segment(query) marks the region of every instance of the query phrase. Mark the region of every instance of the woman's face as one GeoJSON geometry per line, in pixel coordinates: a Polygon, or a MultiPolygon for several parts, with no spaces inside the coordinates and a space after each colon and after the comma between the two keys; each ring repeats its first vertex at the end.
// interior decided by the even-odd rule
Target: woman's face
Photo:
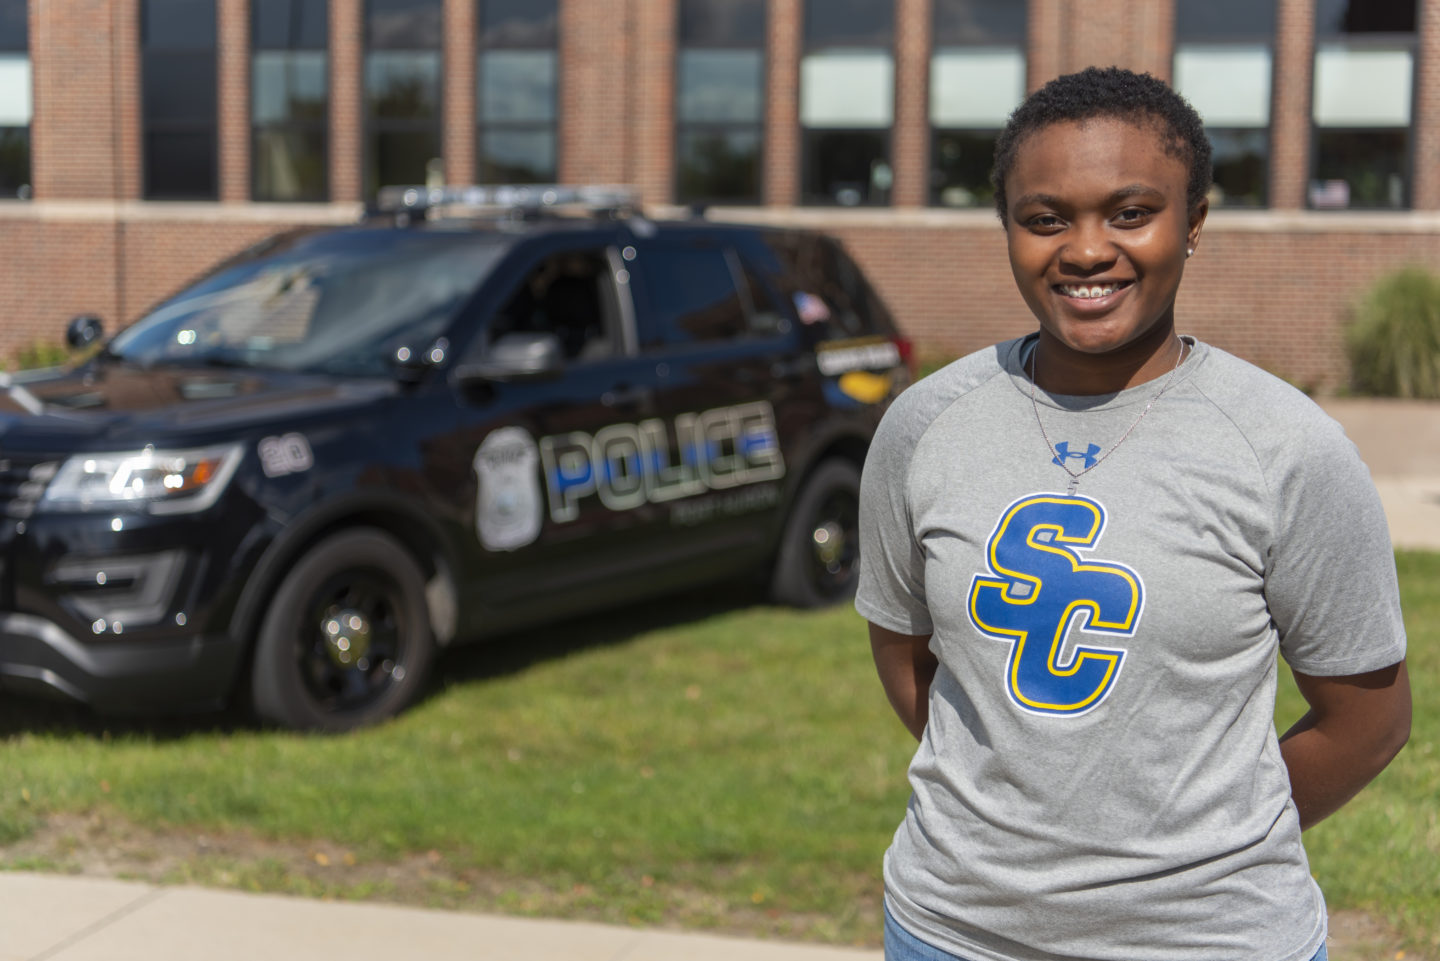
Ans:
{"type": "Polygon", "coordinates": [[[1082,122],[1060,122],[1036,131],[1023,141],[1005,183],[1009,199],[1007,232],[1009,256],[1018,289],[1039,322],[1049,348],[1052,340],[1079,355],[1127,354],[1169,356],[1174,304],[1188,250],[1197,243],[1206,208],[1187,211],[1187,166],[1164,151],[1156,129],[1112,118],[1096,118],[1082,122]]]}

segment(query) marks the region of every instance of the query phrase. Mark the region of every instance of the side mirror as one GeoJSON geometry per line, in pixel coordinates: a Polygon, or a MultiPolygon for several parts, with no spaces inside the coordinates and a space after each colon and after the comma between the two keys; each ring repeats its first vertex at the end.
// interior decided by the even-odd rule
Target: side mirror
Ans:
{"type": "Polygon", "coordinates": [[[559,375],[564,368],[564,355],[560,339],[552,333],[514,332],[500,336],[490,347],[480,361],[458,367],[456,374],[462,382],[486,380],[491,381],[503,381],[537,379],[559,375]]]}
{"type": "Polygon", "coordinates": [[[65,341],[70,348],[78,350],[87,347],[102,337],[104,332],[102,319],[98,316],[93,314],[83,314],[75,317],[68,323],[65,333],[65,341]]]}

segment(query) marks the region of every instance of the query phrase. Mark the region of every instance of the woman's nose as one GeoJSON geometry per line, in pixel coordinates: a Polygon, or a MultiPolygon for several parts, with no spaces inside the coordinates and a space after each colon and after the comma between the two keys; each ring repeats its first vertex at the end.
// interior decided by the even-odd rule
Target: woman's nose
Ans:
{"type": "Polygon", "coordinates": [[[1115,246],[1110,240],[1103,224],[1091,222],[1087,219],[1073,223],[1060,253],[1062,267],[1068,267],[1080,272],[1091,273],[1114,262],[1117,256],[1115,246]]]}

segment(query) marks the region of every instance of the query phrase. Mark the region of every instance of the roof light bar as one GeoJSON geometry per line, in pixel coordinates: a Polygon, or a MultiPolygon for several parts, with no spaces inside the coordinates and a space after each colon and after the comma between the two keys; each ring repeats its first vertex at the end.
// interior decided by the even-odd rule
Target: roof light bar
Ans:
{"type": "Polygon", "coordinates": [[[598,210],[636,208],[639,204],[639,192],[632,187],[618,185],[580,185],[535,184],[531,185],[457,185],[438,187],[418,185],[399,185],[382,187],[376,194],[375,210],[384,213],[423,212],[442,207],[503,209],[529,211],[566,207],[579,207],[598,210]]]}

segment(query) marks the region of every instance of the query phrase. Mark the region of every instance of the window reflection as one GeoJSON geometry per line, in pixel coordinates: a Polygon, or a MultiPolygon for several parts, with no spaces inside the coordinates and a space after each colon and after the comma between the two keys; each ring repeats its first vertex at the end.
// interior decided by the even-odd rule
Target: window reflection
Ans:
{"type": "Polygon", "coordinates": [[[548,182],[555,179],[556,161],[556,138],[553,130],[531,129],[501,129],[482,131],[480,142],[480,172],[482,181],[489,183],[529,183],[548,182]]]}
{"type": "Polygon", "coordinates": [[[370,49],[438,49],[442,41],[442,0],[367,0],[366,23],[366,42],[370,49]]]}
{"type": "Polygon", "coordinates": [[[986,206],[994,201],[990,177],[995,141],[1009,114],[1024,98],[1026,67],[1026,5],[995,0],[935,0],[934,17],[936,48],[931,60],[929,117],[931,125],[930,203],[950,207],[986,206]]]}
{"type": "Polygon", "coordinates": [[[762,84],[763,72],[762,53],[757,50],[721,50],[699,49],[682,51],[679,59],[678,112],[681,122],[758,122],[762,116],[762,84]]]}
{"type": "Polygon", "coordinates": [[[1405,34],[1416,32],[1417,0],[1315,0],[1316,35],[1320,37],[1330,37],[1351,34],[1367,34],[1382,33],[1405,34]]]}
{"type": "Polygon", "coordinates": [[[757,128],[743,129],[689,129],[681,133],[678,141],[677,194],[683,200],[703,199],[710,202],[750,203],[757,199],[757,187],[760,177],[760,155],[761,135],[757,128]]]}
{"type": "Polygon", "coordinates": [[[820,130],[805,130],[803,148],[804,156],[803,199],[805,203],[848,206],[889,204],[893,177],[888,162],[889,130],[820,130]]]}
{"type": "Polygon", "coordinates": [[[142,85],[141,96],[144,196],[149,199],[213,199],[217,194],[217,98],[215,0],[142,0],[140,11],[142,34],[142,85]]]}
{"type": "Polygon", "coordinates": [[[1315,176],[1310,185],[1310,203],[1315,208],[1361,208],[1398,209],[1407,205],[1407,160],[1409,149],[1408,130],[1371,130],[1321,130],[1316,132],[1315,151],[1315,176]]]}
{"type": "Polygon", "coordinates": [[[1312,208],[1399,208],[1408,205],[1412,142],[1410,132],[1416,49],[1417,0],[1317,0],[1313,96],[1314,144],[1309,198],[1312,208]]]}
{"type": "Polygon", "coordinates": [[[1212,206],[1244,206],[1257,207],[1266,205],[1269,149],[1269,131],[1265,129],[1216,129],[1207,131],[1212,145],[1213,184],[1209,199],[1212,206]]]}
{"type": "Polygon", "coordinates": [[[327,0],[252,0],[252,38],[254,49],[251,78],[252,142],[252,197],[261,201],[321,201],[328,194],[328,19],[327,0]]]}
{"type": "Polygon", "coordinates": [[[998,131],[951,131],[936,131],[933,139],[932,202],[947,207],[987,206],[994,201],[994,192],[990,177],[998,131]]]}
{"type": "Polygon", "coordinates": [[[483,0],[480,11],[481,45],[489,47],[552,47],[556,45],[558,34],[558,19],[557,0],[483,0]]]}
{"type": "Polygon", "coordinates": [[[440,63],[437,55],[425,53],[400,53],[387,52],[369,54],[366,67],[366,88],[372,115],[378,118],[424,120],[438,117],[440,85],[440,63]]]}
{"type": "Polygon", "coordinates": [[[31,69],[28,47],[28,14],[26,0],[0,0],[0,199],[28,199],[30,192],[30,127],[32,110],[31,69]]]}
{"type": "Polygon", "coordinates": [[[679,38],[681,46],[763,47],[766,39],[766,5],[764,0],[695,0],[681,4],[679,12],[679,38]]]}
{"type": "Polygon", "coordinates": [[[888,47],[894,42],[894,0],[805,0],[804,40],[808,48],[829,47],[888,47]]]}
{"type": "Polygon", "coordinates": [[[505,50],[491,52],[482,58],[480,76],[480,113],[482,121],[520,121],[524,122],[553,121],[555,117],[556,85],[556,54],[552,51],[505,50]]]}
{"type": "Polygon", "coordinates": [[[1263,206],[1267,201],[1267,182],[1276,8],[1275,0],[1215,0],[1200,4],[1176,4],[1176,49],[1173,69],[1175,88],[1188,98],[1204,120],[1212,146],[1213,184],[1209,198],[1213,206],[1263,206]]]}
{"type": "Polygon", "coordinates": [[[555,0],[479,0],[478,11],[477,105],[476,109],[478,169],[483,183],[525,183],[550,182],[557,179],[556,127],[558,96],[558,7],[555,0]]]}
{"type": "MultiPolygon", "coordinates": [[[[1027,4],[1013,0],[935,0],[935,22],[934,45],[938,47],[958,45],[1026,45],[1027,4]]],[[[1187,4],[1177,2],[1177,8],[1187,4]]]]}
{"type": "Polygon", "coordinates": [[[760,202],[764,111],[765,57],[767,4],[759,0],[682,0],[678,12],[678,49],[676,65],[676,107],[675,194],[680,202],[747,204],[760,202]]]}

